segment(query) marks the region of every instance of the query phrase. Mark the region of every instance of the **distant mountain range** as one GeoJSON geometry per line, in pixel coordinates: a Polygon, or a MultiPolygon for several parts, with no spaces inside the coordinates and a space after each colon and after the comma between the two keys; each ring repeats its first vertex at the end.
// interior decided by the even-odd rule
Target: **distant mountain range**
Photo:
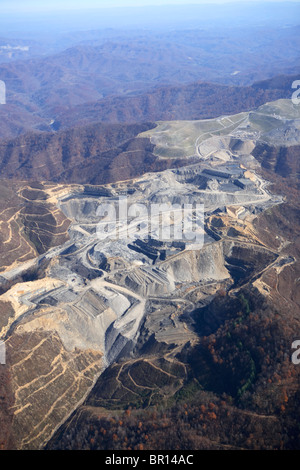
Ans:
{"type": "MultiPolygon", "coordinates": [[[[40,132],[52,132],[77,126],[83,126],[93,123],[138,123],[150,121],[180,119],[190,120],[216,117],[220,115],[237,113],[243,111],[252,109],[266,102],[282,98],[290,98],[293,91],[291,87],[294,80],[298,79],[298,75],[288,76],[283,75],[264,81],[257,82],[250,86],[232,86],[201,82],[197,82],[185,85],[163,86],[147,91],[132,95],[113,95],[97,100],[92,99],[92,91],[84,87],[82,93],[86,93],[86,97],[81,96],[81,100],[88,100],[82,104],[70,105],[78,99],[77,89],[75,85],[70,85],[65,94],[61,91],[62,104],[58,104],[58,92],[50,99],[51,93],[44,92],[47,103],[41,99],[41,89],[31,98],[25,92],[19,94],[15,101],[8,98],[7,104],[0,107],[0,115],[1,123],[0,138],[11,138],[31,131],[40,132]],[[52,105],[48,104],[53,98],[52,105]]],[[[29,93],[30,83],[23,81],[21,86],[29,93]]],[[[54,67],[53,72],[59,75],[59,70],[54,67]]],[[[43,74],[38,78],[42,80],[43,74]]]]}
{"type": "Polygon", "coordinates": [[[170,118],[190,119],[214,116],[225,113],[236,113],[239,102],[246,109],[257,106],[265,100],[288,96],[291,85],[288,79],[262,84],[253,84],[282,74],[298,76],[300,71],[299,62],[300,38],[298,25],[279,29],[272,25],[268,25],[268,36],[263,26],[248,27],[188,29],[184,30],[148,31],[139,30],[132,33],[116,30],[70,33],[48,39],[41,35],[41,44],[31,38],[20,40],[8,37],[0,39],[0,79],[6,83],[7,104],[0,107],[1,130],[0,137],[12,137],[31,130],[50,131],[83,123],[98,122],[136,122],[170,118]]]}
{"type": "Polygon", "coordinates": [[[204,5],[176,6],[110,10],[59,15],[24,17],[4,15],[0,16],[0,80],[5,82],[7,103],[0,106],[0,347],[5,346],[5,364],[0,360],[0,449],[190,450],[195,449],[300,449],[300,369],[291,360],[292,342],[298,338],[300,311],[300,107],[292,104],[293,82],[300,79],[300,49],[299,2],[237,2],[220,5],[204,5]],[[204,220],[198,220],[204,244],[183,237],[187,224],[197,222],[196,203],[204,207],[204,220]],[[99,215],[119,203],[116,240],[100,237],[112,228],[108,218],[99,215]],[[167,239],[154,222],[157,204],[161,226],[171,228],[167,239]],[[144,209],[151,209],[148,225],[144,209]]]}
{"type": "Polygon", "coordinates": [[[257,82],[250,86],[243,87],[239,86],[230,86],[199,82],[186,85],[161,87],[135,96],[112,96],[96,102],[75,106],[57,113],[57,120],[53,125],[53,129],[67,128],[93,122],[137,122],[167,120],[185,120],[208,119],[222,115],[236,113],[253,109],[266,102],[276,100],[280,98],[290,98],[292,94],[291,84],[299,77],[295,76],[280,76],[264,81],[257,82]]]}

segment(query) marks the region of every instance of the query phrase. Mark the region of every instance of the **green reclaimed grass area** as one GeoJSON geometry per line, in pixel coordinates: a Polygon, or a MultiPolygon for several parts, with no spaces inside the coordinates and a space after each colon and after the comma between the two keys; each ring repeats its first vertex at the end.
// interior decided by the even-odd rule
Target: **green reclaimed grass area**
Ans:
{"type": "Polygon", "coordinates": [[[291,99],[283,99],[261,105],[256,111],[245,112],[230,116],[225,116],[212,119],[189,121],[157,121],[157,127],[140,134],[139,137],[145,138],[149,138],[155,146],[153,153],[160,158],[187,158],[197,156],[197,148],[201,143],[214,136],[226,136],[231,134],[239,127],[246,134],[254,131],[266,139],[268,139],[268,132],[279,129],[284,125],[286,120],[300,119],[300,106],[293,103],[291,99]]]}
{"type": "Polygon", "coordinates": [[[139,137],[148,137],[155,146],[154,154],[162,158],[178,158],[191,157],[197,155],[197,146],[202,142],[215,135],[220,136],[226,135],[231,132],[243,121],[247,118],[248,113],[241,113],[234,116],[206,120],[192,121],[168,121],[158,122],[156,128],[140,134],[139,137]]]}
{"type": "MultiPolygon", "coordinates": [[[[291,99],[281,99],[276,101],[264,104],[257,109],[257,113],[265,114],[273,116],[273,115],[283,117],[286,119],[300,119],[300,106],[293,103],[291,99]]],[[[293,91],[291,88],[291,96],[293,91]]]]}

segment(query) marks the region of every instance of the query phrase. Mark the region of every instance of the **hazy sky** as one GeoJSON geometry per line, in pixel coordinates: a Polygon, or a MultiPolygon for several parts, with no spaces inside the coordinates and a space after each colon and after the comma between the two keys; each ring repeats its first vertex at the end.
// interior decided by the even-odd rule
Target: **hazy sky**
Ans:
{"type": "Polygon", "coordinates": [[[234,2],[241,3],[262,3],[270,1],[287,1],[300,2],[300,0],[221,0],[211,0],[213,1],[205,0],[49,0],[42,2],[39,0],[0,0],[0,12],[11,11],[23,12],[28,11],[37,11],[69,9],[96,8],[124,7],[131,6],[136,6],[177,4],[181,5],[188,4],[197,4],[230,3],[234,2]]]}

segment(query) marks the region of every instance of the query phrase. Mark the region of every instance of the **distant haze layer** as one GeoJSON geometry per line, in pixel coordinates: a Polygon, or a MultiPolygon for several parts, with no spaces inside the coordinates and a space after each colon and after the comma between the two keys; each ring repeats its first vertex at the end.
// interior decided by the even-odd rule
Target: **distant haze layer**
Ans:
{"type": "Polygon", "coordinates": [[[217,27],[218,25],[237,26],[269,24],[287,26],[298,24],[300,16],[300,2],[251,2],[237,1],[232,3],[205,4],[173,5],[159,5],[135,7],[101,8],[91,9],[92,3],[86,3],[83,11],[73,6],[67,13],[63,8],[69,6],[65,1],[56,12],[54,2],[52,9],[46,9],[39,6],[35,8],[33,2],[21,7],[21,2],[5,2],[1,6],[0,26],[2,34],[9,32],[24,31],[38,32],[47,31],[65,31],[84,30],[96,28],[122,28],[126,29],[135,28],[169,28],[180,27],[184,28],[197,27],[217,27]]]}

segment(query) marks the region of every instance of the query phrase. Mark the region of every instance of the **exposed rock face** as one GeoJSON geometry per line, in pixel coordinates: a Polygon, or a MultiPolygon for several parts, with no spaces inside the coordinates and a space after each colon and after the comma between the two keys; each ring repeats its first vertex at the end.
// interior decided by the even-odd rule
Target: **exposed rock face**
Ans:
{"type": "MultiPolygon", "coordinates": [[[[221,140],[229,160],[220,162],[220,156],[198,155],[197,163],[187,159],[185,168],[152,172],[130,181],[102,186],[82,185],[58,186],[45,184],[22,186],[19,194],[28,213],[23,217],[33,234],[46,233],[53,220],[58,220],[50,239],[40,237],[32,260],[15,265],[15,260],[2,272],[3,290],[0,300],[2,337],[6,340],[7,364],[11,372],[10,386],[14,397],[12,436],[17,449],[42,449],[53,434],[82,402],[87,406],[123,406],[128,402],[144,406],[180,392],[187,379],[186,359],[191,348],[196,348],[199,339],[192,312],[205,310],[220,291],[224,297],[234,299],[240,288],[255,285],[262,293],[273,274],[287,273],[275,287],[281,292],[295,268],[296,254],[287,255],[282,251],[286,244],[284,234],[276,241],[255,224],[258,215],[282,203],[282,198],[266,190],[267,183],[258,173],[259,166],[248,152],[253,150],[253,122],[258,116],[231,117],[235,124],[227,129],[230,139],[221,140]],[[115,209],[116,220],[106,220],[98,210],[108,206],[115,209]],[[86,398],[96,382],[96,392],[86,398]],[[205,178],[206,188],[198,188],[205,178]],[[34,226],[34,215],[38,209],[38,218],[34,226]],[[59,239],[61,226],[65,238],[59,239]],[[155,386],[155,374],[160,385],[155,386]]],[[[206,325],[211,328],[222,321],[222,308],[206,325]]],[[[196,152],[200,143],[199,135],[192,134],[189,139],[196,152]]],[[[171,143],[181,136],[172,134],[172,125],[165,124],[171,143]]],[[[220,122],[204,123],[210,127],[210,140],[220,122]]],[[[187,123],[176,123],[180,133],[187,123]]],[[[248,311],[248,306],[240,300],[242,310],[248,311]]],[[[202,127],[203,123],[193,123],[193,129],[202,127]]],[[[164,162],[164,156],[155,155],[157,161],[164,162]]],[[[252,364],[245,353],[247,367],[252,364]]],[[[159,125],[151,133],[161,132],[159,125]]],[[[238,386],[243,387],[242,379],[238,378],[238,386]]],[[[169,155],[168,162],[175,162],[169,155]]]]}
{"type": "MultiPolygon", "coordinates": [[[[32,183],[26,184],[17,182],[13,182],[9,185],[2,182],[0,186],[1,195],[2,227],[0,238],[0,271],[4,272],[9,267],[16,267],[20,264],[28,261],[28,267],[32,266],[29,261],[34,259],[36,256],[44,253],[52,247],[62,244],[69,238],[67,232],[70,222],[56,206],[58,196],[64,194],[65,190],[63,186],[50,185],[46,185],[39,183],[32,183]]],[[[9,287],[5,283],[5,279],[9,279],[4,274],[4,279],[1,279],[2,291],[9,287]]],[[[33,278],[38,276],[38,269],[28,274],[33,278]]]]}
{"type": "Polygon", "coordinates": [[[224,255],[222,243],[218,242],[205,246],[202,250],[196,251],[188,251],[185,253],[172,258],[170,261],[165,263],[165,268],[169,275],[172,275],[177,282],[189,283],[198,283],[201,281],[207,281],[211,280],[218,281],[226,280],[230,277],[225,265],[224,255]]]}
{"type": "Polygon", "coordinates": [[[12,426],[12,434],[14,438],[15,444],[18,449],[36,449],[43,446],[54,430],[77,405],[84,395],[92,387],[94,379],[103,367],[102,354],[95,351],[85,351],[75,350],[70,352],[65,349],[58,335],[55,330],[54,319],[49,322],[40,323],[38,330],[27,323],[24,329],[18,330],[6,343],[7,347],[8,363],[12,372],[12,384],[14,396],[14,416],[12,426]]]}
{"type": "MultiPolygon", "coordinates": [[[[234,264],[236,259],[249,264],[249,253],[236,241],[214,241],[212,237],[204,238],[204,246],[197,244],[150,242],[138,245],[134,251],[124,240],[98,242],[96,227],[99,222],[96,216],[99,197],[78,192],[68,196],[59,203],[61,208],[71,218],[76,217],[69,231],[70,240],[60,247],[48,252],[47,278],[13,285],[2,297],[3,301],[11,303],[13,310],[8,313],[7,321],[2,331],[7,336],[7,352],[12,373],[12,383],[15,400],[12,430],[17,447],[24,449],[41,448],[56,429],[70,414],[86,396],[99,374],[120,357],[126,357],[134,347],[148,354],[167,354],[174,360],[172,352],[174,348],[180,350],[187,344],[197,342],[197,337],[181,315],[194,308],[195,304],[204,305],[221,286],[231,285],[232,281],[229,264],[234,264]],[[151,253],[157,253],[156,258],[151,257],[151,253]]],[[[130,196],[136,203],[146,189],[147,198],[158,191],[161,177],[171,181],[174,176],[163,173],[149,179],[141,178],[138,184],[139,189],[130,196]]],[[[253,266],[263,268],[273,260],[264,256],[264,261],[257,261],[266,250],[252,246],[253,266]]],[[[183,379],[174,377],[164,366],[161,370],[162,378],[170,379],[166,391],[177,390],[183,379]]],[[[150,363],[137,363],[133,362],[129,374],[137,384],[133,371],[138,367],[142,376],[145,368],[153,367],[150,363]]],[[[185,185],[174,180],[179,202],[181,191],[186,192],[185,185]]],[[[118,372],[118,379],[126,386],[124,380],[118,372]]],[[[261,196],[259,192],[256,196],[259,203],[261,196]]],[[[100,196],[100,200],[107,200],[106,196],[100,196]]]]}

